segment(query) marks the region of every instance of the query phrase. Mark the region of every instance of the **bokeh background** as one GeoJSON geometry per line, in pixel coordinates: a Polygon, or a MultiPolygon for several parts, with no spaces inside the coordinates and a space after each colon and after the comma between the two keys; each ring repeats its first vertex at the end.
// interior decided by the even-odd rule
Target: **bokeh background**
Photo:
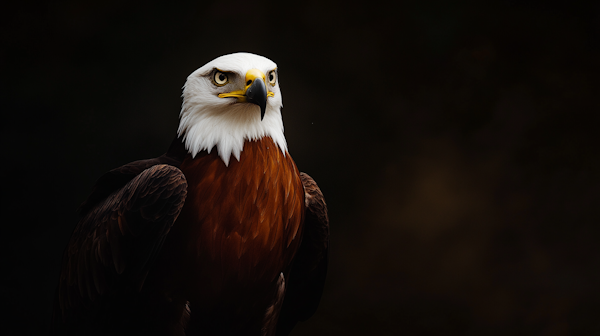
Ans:
{"type": "Polygon", "coordinates": [[[134,160],[158,156],[166,150],[177,128],[181,89],[188,74],[219,55],[239,51],[258,53],[278,62],[285,107],[283,112],[289,149],[300,169],[315,177],[326,197],[330,213],[332,237],[330,271],[321,305],[315,317],[297,327],[292,335],[600,335],[600,152],[597,148],[600,105],[600,3],[596,1],[554,3],[546,1],[313,1],[289,2],[236,0],[154,3],[150,1],[103,1],[24,2],[3,8],[0,52],[2,128],[2,206],[0,301],[4,309],[0,330],[17,330],[16,335],[42,335],[46,333],[62,252],[75,225],[75,211],[102,172],[134,160]]]}

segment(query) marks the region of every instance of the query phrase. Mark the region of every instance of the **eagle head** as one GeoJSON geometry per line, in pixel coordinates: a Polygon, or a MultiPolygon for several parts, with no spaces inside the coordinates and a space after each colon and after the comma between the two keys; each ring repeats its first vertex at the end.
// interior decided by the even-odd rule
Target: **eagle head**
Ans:
{"type": "Polygon", "coordinates": [[[189,75],[183,89],[183,98],[178,135],[183,138],[187,150],[193,157],[203,150],[210,152],[216,145],[219,156],[227,166],[232,155],[239,161],[245,140],[252,141],[269,135],[285,155],[287,146],[283,131],[283,124],[281,116],[282,98],[278,80],[277,65],[265,57],[248,53],[235,53],[219,57],[201,67],[189,75]]]}

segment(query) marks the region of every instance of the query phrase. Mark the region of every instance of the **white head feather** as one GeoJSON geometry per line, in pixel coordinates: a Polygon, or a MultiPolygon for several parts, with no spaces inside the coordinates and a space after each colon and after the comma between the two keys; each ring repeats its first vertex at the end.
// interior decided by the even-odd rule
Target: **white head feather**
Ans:
{"type": "Polygon", "coordinates": [[[250,103],[238,103],[235,98],[220,98],[217,94],[244,89],[246,72],[251,69],[259,69],[265,74],[276,68],[276,64],[267,58],[249,53],[236,53],[219,57],[198,69],[188,76],[183,91],[183,100],[178,131],[178,135],[183,136],[186,149],[194,157],[203,150],[210,152],[215,145],[219,155],[227,166],[232,155],[239,161],[245,140],[257,140],[266,136],[270,136],[284,154],[287,150],[287,146],[283,131],[283,124],[281,116],[282,98],[279,86],[279,79],[273,87],[267,82],[268,90],[274,93],[274,97],[268,97],[264,118],[261,122],[260,115],[260,106],[250,103]],[[216,86],[210,77],[216,67],[219,71],[231,72],[235,74],[225,86],[216,86]]]}

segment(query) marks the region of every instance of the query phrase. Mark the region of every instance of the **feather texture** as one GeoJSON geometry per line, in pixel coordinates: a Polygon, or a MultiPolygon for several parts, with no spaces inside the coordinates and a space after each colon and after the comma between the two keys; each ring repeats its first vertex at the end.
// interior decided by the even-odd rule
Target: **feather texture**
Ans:
{"type": "Polygon", "coordinates": [[[178,168],[167,165],[156,165],[142,171],[124,186],[101,201],[81,218],[71,238],[65,253],[57,295],[57,306],[54,311],[53,328],[55,333],[61,334],[80,333],[89,328],[99,327],[110,328],[104,321],[112,313],[105,308],[113,309],[125,304],[126,297],[115,300],[105,295],[127,289],[133,292],[140,292],[146,276],[166,237],[182,208],[187,194],[187,185],[185,177],[178,168]]]}
{"type": "Polygon", "coordinates": [[[183,161],[181,168],[189,182],[189,196],[181,215],[181,220],[189,229],[188,236],[196,240],[191,243],[195,252],[198,256],[198,268],[211,264],[218,269],[223,278],[214,281],[227,282],[229,278],[238,278],[247,283],[269,283],[275,280],[291,261],[299,244],[299,233],[302,229],[304,193],[299,173],[289,154],[285,157],[269,136],[260,140],[246,142],[240,160],[230,163],[228,168],[216,154],[204,152],[194,158],[190,156],[183,161]],[[272,197],[278,194],[289,194],[288,199],[272,197]],[[272,216],[276,209],[280,210],[278,216],[272,216]]]}

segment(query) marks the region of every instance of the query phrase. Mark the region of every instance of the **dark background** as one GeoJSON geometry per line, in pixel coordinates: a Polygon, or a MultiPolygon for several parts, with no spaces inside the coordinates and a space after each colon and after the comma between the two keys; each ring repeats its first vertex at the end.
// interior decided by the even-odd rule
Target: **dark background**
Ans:
{"type": "Polygon", "coordinates": [[[16,334],[37,335],[46,333],[62,252],[75,225],[75,211],[102,172],[134,160],[158,156],[165,151],[177,128],[181,89],[188,74],[219,55],[245,50],[266,56],[278,63],[285,108],[283,114],[289,148],[299,168],[315,177],[326,197],[330,212],[332,238],[330,271],[320,308],[313,318],[297,327],[295,335],[600,335],[600,205],[600,154],[597,148],[600,105],[600,9],[598,1],[559,3],[522,1],[412,1],[398,2],[306,1],[284,4],[267,1],[229,1],[166,3],[108,1],[23,3],[14,8],[3,4],[0,54],[2,127],[1,303],[10,310],[2,315],[1,329],[19,328],[16,334]]]}

